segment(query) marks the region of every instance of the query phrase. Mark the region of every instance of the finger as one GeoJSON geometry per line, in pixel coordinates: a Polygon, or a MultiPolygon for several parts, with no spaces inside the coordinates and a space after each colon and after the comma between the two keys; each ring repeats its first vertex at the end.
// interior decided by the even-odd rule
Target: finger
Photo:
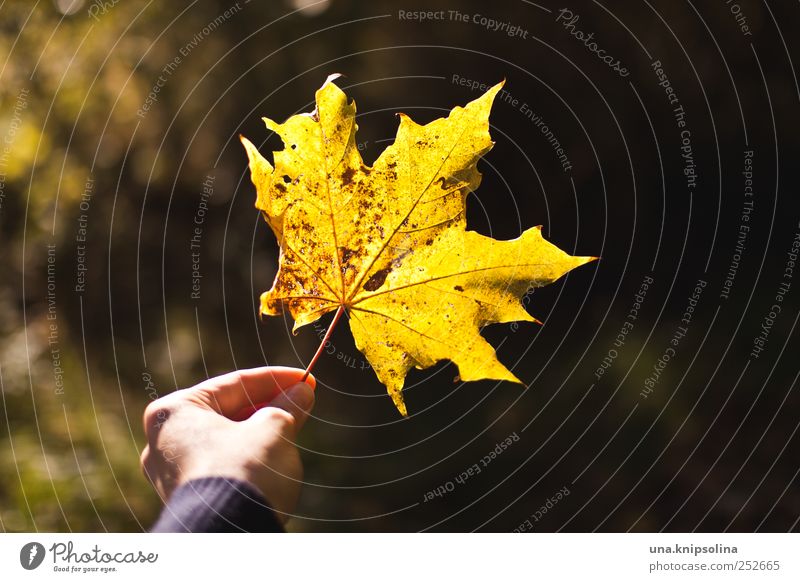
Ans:
{"type": "MultiPolygon", "coordinates": [[[[246,420],[259,410],[272,405],[272,399],[279,397],[294,386],[294,384],[288,386],[284,385],[272,395],[274,397],[267,401],[248,405],[244,408],[240,409],[237,413],[229,417],[233,420],[238,421],[246,420]]],[[[306,378],[305,383],[315,390],[316,383],[314,378],[310,375],[306,378]]]]}
{"type": "MultiPolygon", "coordinates": [[[[299,368],[277,367],[262,367],[237,371],[210,379],[187,390],[187,397],[196,397],[228,418],[246,417],[261,405],[272,400],[284,390],[298,383],[306,372],[299,368]]],[[[315,379],[310,375],[306,381],[315,386],[315,379]]]]}
{"type": "Polygon", "coordinates": [[[295,430],[299,431],[302,427],[307,419],[310,411],[313,407],[315,400],[315,393],[313,388],[309,384],[303,383],[298,383],[276,396],[265,409],[256,413],[256,417],[267,414],[267,408],[278,408],[284,410],[294,417],[295,430]]]}

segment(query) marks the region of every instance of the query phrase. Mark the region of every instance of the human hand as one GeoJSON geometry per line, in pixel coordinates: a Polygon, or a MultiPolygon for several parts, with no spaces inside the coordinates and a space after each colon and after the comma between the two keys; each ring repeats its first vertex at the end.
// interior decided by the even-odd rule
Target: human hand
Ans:
{"type": "Polygon", "coordinates": [[[282,367],[263,367],[233,372],[207,380],[190,388],[176,391],[150,403],[144,413],[144,427],[148,442],[140,456],[143,471],[165,502],[174,489],[190,480],[203,477],[219,476],[245,481],[259,488],[278,516],[284,521],[296,506],[302,478],[302,465],[294,440],[314,404],[315,379],[311,376],[301,383],[304,370],[282,367]]]}

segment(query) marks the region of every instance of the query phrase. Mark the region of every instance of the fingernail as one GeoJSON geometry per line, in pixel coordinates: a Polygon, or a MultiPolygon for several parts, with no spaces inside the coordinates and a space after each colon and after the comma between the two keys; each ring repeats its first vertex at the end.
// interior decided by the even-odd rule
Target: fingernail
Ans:
{"type": "Polygon", "coordinates": [[[286,393],[287,398],[294,404],[303,410],[308,411],[314,403],[314,391],[307,383],[298,383],[291,387],[286,393]]]}

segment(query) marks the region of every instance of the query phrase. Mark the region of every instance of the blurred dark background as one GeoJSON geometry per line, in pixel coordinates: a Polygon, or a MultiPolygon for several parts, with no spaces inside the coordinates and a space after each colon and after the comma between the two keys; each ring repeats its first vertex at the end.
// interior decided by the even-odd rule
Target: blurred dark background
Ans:
{"type": "Polygon", "coordinates": [[[258,320],[257,297],[270,286],[277,267],[277,244],[257,212],[239,134],[246,135],[266,153],[282,145],[259,121],[313,109],[313,93],[332,72],[358,105],[361,154],[370,164],[394,137],[399,110],[424,123],[481,94],[470,86],[507,79],[508,100],[497,100],[491,121],[496,146],[480,165],[485,179],[467,204],[471,228],[507,239],[538,223],[562,249],[603,258],[524,299],[530,312],[546,324],[497,325],[484,330],[502,360],[528,385],[452,382],[457,370],[445,364],[409,375],[405,393],[411,417],[402,420],[342,325],[314,372],[319,381],[317,407],[300,440],[307,478],[292,531],[689,531],[796,531],[800,514],[797,327],[800,274],[789,255],[800,228],[797,172],[800,93],[796,73],[800,9],[795,2],[647,2],[494,2],[218,1],[188,2],[7,0],[0,4],[0,409],[0,530],[139,531],[152,524],[160,504],[138,469],[142,410],[152,398],[231,369],[271,364],[305,367],[331,317],[292,336],[289,319],[258,320]],[[199,298],[192,298],[193,251],[199,253],[199,298]],[[752,196],[745,193],[745,153],[752,152],[752,196]],[[688,323],[682,321],[699,280],[705,282],[688,323]],[[440,20],[416,21],[407,11],[440,11],[440,20]],[[627,76],[601,61],[594,48],[619,61],[627,76]],[[511,444],[493,459],[489,453],[510,436],[511,444]],[[191,248],[195,220],[201,220],[202,235],[191,248]],[[553,139],[563,148],[569,168],[559,160],[553,139]],[[679,128],[675,108],[681,106],[686,126],[679,128]],[[678,101],[669,99],[660,67],[678,101]],[[456,479],[477,464],[481,473],[456,479]]]}

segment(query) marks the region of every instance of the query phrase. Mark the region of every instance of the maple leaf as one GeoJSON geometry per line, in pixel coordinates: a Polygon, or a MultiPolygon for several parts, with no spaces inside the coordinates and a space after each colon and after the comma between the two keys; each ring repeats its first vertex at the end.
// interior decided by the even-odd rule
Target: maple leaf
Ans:
{"type": "Polygon", "coordinates": [[[522,383],[497,359],[494,348],[479,334],[484,324],[535,320],[522,306],[521,297],[532,288],[551,283],[572,269],[595,258],[570,256],[542,238],[541,227],[530,228],[515,240],[501,241],[466,230],[465,204],[467,196],[481,184],[476,162],[492,148],[488,120],[493,99],[504,83],[496,85],[479,98],[426,125],[418,125],[403,113],[395,140],[370,168],[364,164],[356,144],[356,105],[333,83],[334,75],[316,92],[316,111],[292,116],[283,125],[265,118],[266,127],[280,135],[285,149],[274,152],[274,168],[248,139],[242,137],[257,195],[256,205],[280,242],[279,270],[272,288],[261,295],[260,313],[277,316],[287,307],[294,319],[294,332],[329,312],[347,313],[354,340],[403,415],[407,413],[401,392],[410,368],[427,368],[445,359],[457,365],[461,381],[492,379],[522,383]]]}

